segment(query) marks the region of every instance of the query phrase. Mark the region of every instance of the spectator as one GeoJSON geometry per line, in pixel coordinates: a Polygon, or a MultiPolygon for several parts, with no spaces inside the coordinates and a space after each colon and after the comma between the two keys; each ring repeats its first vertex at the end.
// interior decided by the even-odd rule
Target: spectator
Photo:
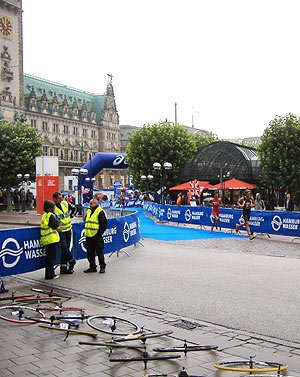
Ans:
{"type": "Polygon", "coordinates": [[[20,211],[20,199],[19,190],[16,188],[13,193],[13,200],[15,208],[15,211],[18,212],[20,211]]]}
{"type": "Polygon", "coordinates": [[[182,193],[180,192],[179,191],[176,202],[177,205],[181,205],[182,203],[182,193]]]}
{"type": "Polygon", "coordinates": [[[292,198],[291,199],[291,194],[289,193],[287,193],[285,203],[285,210],[290,212],[294,211],[294,202],[292,198]]]}
{"type": "Polygon", "coordinates": [[[28,188],[26,195],[26,201],[28,205],[29,209],[33,209],[34,196],[33,192],[29,189],[28,188]]]}
{"type": "Polygon", "coordinates": [[[254,209],[257,210],[262,211],[266,209],[265,206],[264,202],[261,197],[261,194],[259,193],[257,193],[255,197],[255,205],[254,209]]]}

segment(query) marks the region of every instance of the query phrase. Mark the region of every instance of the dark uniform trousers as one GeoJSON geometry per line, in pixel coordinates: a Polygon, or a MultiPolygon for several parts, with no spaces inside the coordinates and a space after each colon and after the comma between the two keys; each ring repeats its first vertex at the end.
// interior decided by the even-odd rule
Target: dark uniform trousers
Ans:
{"type": "Polygon", "coordinates": [[[87,258],[89,262],[90,268],[96,268],[95,257],[95,252],[98,257],[99,265],[100,265],[100,269],[105,269],[106,266],[105,261],[103,249],[104,249],[104,242],[102,237],[98,235],[97,235],[93,237],[86,237],[87,258]]]}

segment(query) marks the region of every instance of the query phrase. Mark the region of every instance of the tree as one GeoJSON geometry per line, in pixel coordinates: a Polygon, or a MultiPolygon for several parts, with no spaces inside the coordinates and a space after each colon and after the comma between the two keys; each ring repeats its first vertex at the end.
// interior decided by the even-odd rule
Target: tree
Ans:
{"type": "Polygon", "coordinates": [[[7,189],[7,194],[8,212],[11,208],[10,189],[18,184],[19,182],[16,176],[20,173],[23,175],[28,173],[33,179],[35,176],[35,158],[42,154],[42,140],[37,130],[31,126],[20,122],[10,123],[2,120],[0,123],[0,187],[7,189]]]}
{"type": "Polygon", "coordinates": [[[185,163],[189,159],[196,153],[196,143],[191,134],[181,125],[175,125],[169,122],[164,122],[160,124],[146,125],[137,130],[130,136],[127,151],[127,158],[129,165],[129,169],[130,173],[133,177],[134,186],[143,187],[143,184],[140,178],[141,176],[150,174],[154,177],[150,187],[158,189],[160,187],[161,179],[159,173],[153,170],[153,163],[158,161],[162,165],[166,162],[172,163],[172,170],[163,172],[164,180],[163,184],[168,187],[178,183],[179,174],[185,163]]]}
{"type": "Polygon", "coordinates": [[[195,133],[193,136],[196,143],[197,149],[198,150],[202,148],[215,141],[218,141],[218,136],[214,134],[211,132],[210,132],[207,134],[195,133]]]}
{"type": "Polygon", "coordinates": [[[258,149],[259,155],[261,161],[262,177],[262,181],[266,186],[276,188],[287,188],[292,191],[297,191],[300,186],[300,118],[293,114],[288,114],[285,116],[278,116],[273,119],[265,130],[261,139],[261,143],[258,149]]]}

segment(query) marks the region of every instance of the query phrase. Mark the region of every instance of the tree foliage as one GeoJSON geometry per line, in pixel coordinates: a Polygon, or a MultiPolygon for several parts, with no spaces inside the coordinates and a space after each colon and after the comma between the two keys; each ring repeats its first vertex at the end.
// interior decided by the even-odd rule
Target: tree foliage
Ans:
{"type": "Polygon", "coordinates": [[[160,124],[146,125],[136,131],[130,136],[127,151],[127,158],[129,165],[129,171],[133,178],[134,185],[138,187],[145,188],[145,184],[140,179],[141,175],[147,175],[151,174],[154,178],[152,182],[149,182],[149,188],[159,188],[161,178],[159,172],[153,171],[153,163],[158,162],[162,165],[166,162],[170,162],[173,166],[171,171],[162,171],[164,182],[167,188],[178,183],[179,174],[185,162],[195,154],[196,150],[196,143],[191,134],[181,125],[175,125],[169,122],[165,122],[160,124]]]}
{"type": "Polygon", "coordinates": [[[12,123],[4,121],[0,121],[0,187],[6,188],[8,193],[10,192],[10,188],[16,186],[19,182],[16,176],[20,173],[23,175],[28,173],[34,181],[35,175],[35,158],[42,154],[42,140],[36,129],[29,125],[20,122],[12,123]]]}
{"type": "Polygon", "coordinates": [[[193,137],[196,143],[197,149],[198,150],[213,142],[218,141],[218,139],[217,135],[216,135],[211,132],[208,134],[204,135],[200,133],[197,133],[193,135],[193,137]]]}
{"type": "Polygon", "coordinates": [[[270,122],[261,139],[261,143],[258,149],[262,170],[262,182],[269,187],[278,188],[287,188],[292,191],[299,190],[300,184],[300,118],[293,114],[288,114],[285,116],[277,116],[270,122]]]}

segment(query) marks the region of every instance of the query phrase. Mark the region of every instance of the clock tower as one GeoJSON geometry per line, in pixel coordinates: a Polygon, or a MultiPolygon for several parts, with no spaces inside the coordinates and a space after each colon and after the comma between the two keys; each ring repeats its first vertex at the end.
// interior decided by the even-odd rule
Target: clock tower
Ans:
{"type": "Polygon", "coordinates": [[[11,122],[15,121],[23,110],[23,100],[24,96],[23,91],[23,54],[22,31],[22,0],[0,0],[0,119],[4,119],[11,122]]]}

